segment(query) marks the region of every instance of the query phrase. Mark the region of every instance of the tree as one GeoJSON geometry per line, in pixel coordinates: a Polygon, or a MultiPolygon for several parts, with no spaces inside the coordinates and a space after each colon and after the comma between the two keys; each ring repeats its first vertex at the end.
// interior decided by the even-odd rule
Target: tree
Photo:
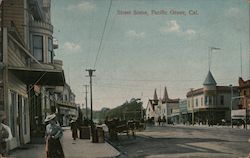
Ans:
{"type": "Polygon", "coordinates": [[[121,105],[115,108],[108,111],[107,116],[110,118],[114,118],[114,117],[118,118],[122,120],[141,120],[142,104],[142,102],[137,98],[132,98],[129,102],[127,101],[121,105]]]}

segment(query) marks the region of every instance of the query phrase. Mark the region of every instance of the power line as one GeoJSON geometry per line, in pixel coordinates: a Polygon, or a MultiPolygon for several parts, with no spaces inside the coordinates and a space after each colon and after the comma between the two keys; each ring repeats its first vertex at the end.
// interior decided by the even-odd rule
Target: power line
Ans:
{"type": "Polygon", "coordinates": [[[110,4],[107,16],[105,22],[104,28],[103,29],[101,38],[100,43],[98,48],[98,52],[95,59],[94,68],[96,67],[97,60],[100,53],[101,48],[104,35],[106,28],[107,23],[109,15],[110,15],[111,6],[112,4],[112,0],[110,0],[110,4]]]}

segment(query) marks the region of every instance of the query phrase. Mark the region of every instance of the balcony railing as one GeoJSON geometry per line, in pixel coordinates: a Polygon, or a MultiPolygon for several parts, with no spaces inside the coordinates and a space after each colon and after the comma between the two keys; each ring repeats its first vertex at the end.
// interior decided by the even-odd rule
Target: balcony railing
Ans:
{"type": "Polygon", "coordinates": [[[30,24],[31,27],[39,28],[48,30],[49,31],[53,32],[53,25],[51,25],[51,24],[39,21],[31,21],[30,24]]]}
{"type": "Polygon", "coordinates": [[[54,59],[53,62],[53,64],[56,70],[57,69],[62,70],[63,61],[61,60],[54,59]]]}

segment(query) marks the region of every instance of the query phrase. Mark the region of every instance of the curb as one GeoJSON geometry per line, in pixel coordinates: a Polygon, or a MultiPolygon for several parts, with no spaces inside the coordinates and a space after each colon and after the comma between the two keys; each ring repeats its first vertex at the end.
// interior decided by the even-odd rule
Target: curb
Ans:
{"type": "Polygon", "coordinates": [[[116,146],[110,141],[106,138],[105,137],[105,142],[107,142],[109,144],[119,152],[119,154],[118,155],[113,157],[113,158],[117,158],[121,156],[123,152],[116,146]]]}

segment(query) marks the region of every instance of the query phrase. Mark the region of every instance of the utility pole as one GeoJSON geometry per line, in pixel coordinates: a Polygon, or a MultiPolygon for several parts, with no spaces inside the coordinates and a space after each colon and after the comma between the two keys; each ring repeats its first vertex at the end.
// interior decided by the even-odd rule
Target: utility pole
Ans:
{"type": "Polygon", "coordinates": [[[193,88],[191,88],[192,99],[191,104],[192,102],[192,124],[194,127],[194,103],[193,92],[193,88]]]}
{"type": "Polygon", "coordinates": [[[93,110],[92,106],[93,108],[92,103],[92,80],[93,72],[96,70],[92,69],[86,69],[87,72],[88,70],[89,76],[87,77],[90,77],[90,97],[91,111],[91,128],[92,138],[93,136],[93,131],[94,133],[93,124],[93,110]]]}
{"type": "Polygon", "coordinates": [[[233,128],[232,114],[232,110],[233,96],[233,85],[232,84],[228,85],[231,87],[231,104],[230,105],[231,109],[230,107],[231,113],[230,111],[231,119],[231,127],[233,128]]]}
{"type": "Polygon", "coordinates": [[[85,103],[86,107],[86,117],[88,120],[88,115],[87,102],[87,93],[88,93],[87,89],[88,85],[84,85],[85,87],[85,91],[86,89],[85,94],[86,94],[85,98],[86,104],[85,103]]]}

